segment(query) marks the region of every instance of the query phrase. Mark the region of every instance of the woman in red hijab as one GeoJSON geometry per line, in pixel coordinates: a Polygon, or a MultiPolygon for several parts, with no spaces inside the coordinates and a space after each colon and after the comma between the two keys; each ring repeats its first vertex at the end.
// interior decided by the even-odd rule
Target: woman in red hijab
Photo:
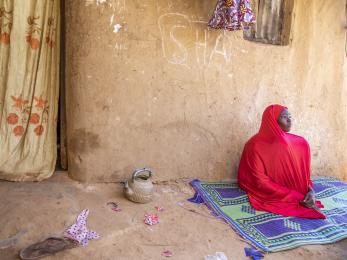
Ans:
{"type": "Polygon", "coordinates": [[[325,218],[324,214],[318,209],[324,206],[318,201],[316,201],[310,178],[310,150],[308,142],[302,137],[288,133],[291,127],[291,118],[287,108],[280,105],[270,105],[265,110],[262,117],[262,122],[259,132],[246,143],[242,154],[238,172],[238,180],[240,188],[247,192],[251,205],[257,210],[267,211],[286,216],[293,216],[305,218],[325,218]]]}

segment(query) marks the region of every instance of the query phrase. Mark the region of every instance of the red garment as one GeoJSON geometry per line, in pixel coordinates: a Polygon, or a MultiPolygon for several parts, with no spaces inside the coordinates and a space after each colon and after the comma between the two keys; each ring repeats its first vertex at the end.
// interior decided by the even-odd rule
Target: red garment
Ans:
{"type": "MultiPolygon", "coordinates": [[[[302,137],[292,134],[284,132],[277,123],[277,119],[282,111],[285,107],[278,105],[271,105],[265,109],[262,118],[262,122],[259,132],[246,143],[242,154],[238,172],[238,178],[239,186],[247,192],[251,205],[256,209],[275,213],[287,216],[293,216],[305,218],[325,218],[324,214],[314,209],[308,208],[301,205],[300,201],[304,200],[305,196],[312,185],[310,178],[310,150],[308,142],[302,137]]],[[[324,206],[317,200],[316,205],[321,208],[324,206]]]]}

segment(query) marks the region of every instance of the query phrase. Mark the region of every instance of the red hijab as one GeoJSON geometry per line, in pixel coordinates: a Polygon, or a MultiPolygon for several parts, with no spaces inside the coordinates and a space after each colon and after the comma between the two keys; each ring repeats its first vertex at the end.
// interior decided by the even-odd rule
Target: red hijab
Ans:
{"type": "MultiPolygon", "coordinates": [[[[310,150],[308,142],[303,138],[299,136],[284,132],[280,127],[277,120],[280,114],[286,107],[279,105],[270,105],[265,110],[262,117],[262,122],[259,132],[246,143],[242,154],[238,172],[238,178],[239,186],[247,192],[251,205],[256,209],[275,213],[287,216],[294,216],[306,218],[325,218],[325,216],[319,211],[302,206],[300,203],[304,198],[309,189],[312,185],[310,178],[310,150]]],[[[324,207],[318,200],[316,203],[317,207],[324,207]]]]}

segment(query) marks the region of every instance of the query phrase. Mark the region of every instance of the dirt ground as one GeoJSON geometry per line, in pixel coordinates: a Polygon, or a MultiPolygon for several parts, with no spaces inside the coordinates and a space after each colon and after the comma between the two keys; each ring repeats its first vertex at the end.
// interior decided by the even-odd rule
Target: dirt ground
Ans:
{"type": "MultiPolygon", "coordinates": [[[[80,247],[64,251],[47,258],[53,260],[64,259],[68,260],[85,259],[167,259],[160,254],[166,250],[172,251],[173,255],[170,259],[203,259],[206,255],[221,251],[225,253],[229,259],[248,259],[244,254],[244,247],[248,245],[227,225],[223,221],[213,218],[205,206],[192,204],[185,200],[194,194],[187,181],[173,181],[156,185],[154,201],[148,204],[136,204],[126,200],[123,196],[121,184],[112,183],[106,184],[84,184],[73,181],[67,177],[66,172],[57,173],[49,180],[39,183],[20,183],[0,182],[0,227],[0,260],[18,259],[18,253],[21,248],[50,236],[61,235],[64,229],[73,223],[79,212],[85,208],[89,209],[88,227],[98,232],[102,237],[98,240],[93,240],[85,247],[80,247]],[[160,223],[154,226],[148,226],[143,223],[143,217],[146,212],[156,212],[155,206],[164,207],[164,211],[159,213],[160,223]],[[117,202],[123,210],[119,212],[114,212],[105,204],[111,201],[117,202]]],[[[305,246],[295,249],[278,253],[267,254],[264,259],[316,259],[347,259],[347,239],[337,243],[326,245],[305,246]]]]}

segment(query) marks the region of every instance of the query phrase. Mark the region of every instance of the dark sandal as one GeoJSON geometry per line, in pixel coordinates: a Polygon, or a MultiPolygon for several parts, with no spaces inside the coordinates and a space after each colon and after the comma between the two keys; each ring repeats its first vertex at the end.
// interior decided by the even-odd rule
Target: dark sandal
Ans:
{"type": "Polygon", "coordinates": [[[72,239],[61,237],[49,237],[43,241],[33,244],[20,251],[19,258],[23,260],[27,260],[38,259],[47,256],[52,255],[63,250],[73,248],[78,246],[78,242],[72,239]]]}

